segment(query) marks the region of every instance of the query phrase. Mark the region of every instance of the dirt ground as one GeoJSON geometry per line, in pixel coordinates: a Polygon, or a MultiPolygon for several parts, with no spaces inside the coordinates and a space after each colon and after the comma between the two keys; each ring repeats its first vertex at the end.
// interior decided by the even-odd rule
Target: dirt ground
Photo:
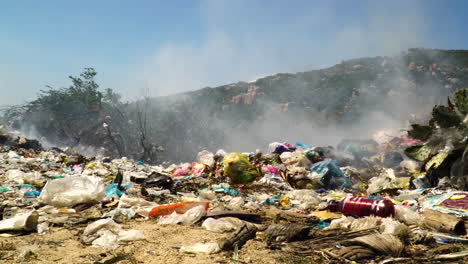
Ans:
{"type": "Polygon", "coordinates": [[[114,263],[178,263],[183,264],[216,263],[310,263],[307,259],[295,256],[280,250],[273,251],[266,248],[264,242],[259,238],[248,241],[246,245],[239,250],[237,260],[233,259],[233,252],[222,252],[210,255],[204,254],[190,254],[178,252],[181,246],[187,246],[197,243],[215,242],[229,235],[225,233],[221,234],[210,232],[199,226],[159,225],[153,220],[141,220],[133,220],[122,225],[123,229],[139,229],[145,232],[145,240],[131,242],[121,245],[117,249],[109,250],[88,246],[81,243],[80,238],[85,226],[51,227],[49,233],[42,235],[35,233],[27,235],[14,237],[0,237],[0,263],[79,263],[83,264],[94,263],[103,263],[107,264],[114,263]],[[37,245],[37,249],[32,253],[21,257],[22,248],[37,245]]]}

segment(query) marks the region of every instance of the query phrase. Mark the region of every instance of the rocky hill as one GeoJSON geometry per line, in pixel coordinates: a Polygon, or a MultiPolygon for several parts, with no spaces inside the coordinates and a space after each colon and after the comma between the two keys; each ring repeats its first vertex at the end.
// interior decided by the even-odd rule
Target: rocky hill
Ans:
{"type": "Polygon", "coordinates": [[[396,56],[364,58],[348,60],[326,69],[295,73],[282,73],[262,78],[252,82],[240,82],[212,88],[208,87],[195,91],[171,96],[152,99],[151,110],[157,117],[154,124],[162,124],[167,129],[173,132],[159,137],[160,142],[168,148],[185,149],[187,144],[192,148],[198,148],[204,145],[213,147],[243,147],[250,146],[249,150],[272,140],[303,140],[316,144],[332,144],[343,135],[338,135],[329,143],[323,134],[337,134],[338,130],[358,130],[356,134],[398,124],[402,129],[405,120],[425,117],[421,114],[429,113],[434,104],[443,104],[456,89],[468,86],[468,50],[451,50],[411,49],[396,56]]]}

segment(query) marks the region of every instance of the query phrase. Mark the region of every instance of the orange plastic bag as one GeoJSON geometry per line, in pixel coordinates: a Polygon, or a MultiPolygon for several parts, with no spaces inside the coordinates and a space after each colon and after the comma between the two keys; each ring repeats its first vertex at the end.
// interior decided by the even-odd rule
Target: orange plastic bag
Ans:
{"type": "Polygon", "coordinates": [[[169,215],[175,212],[179,214],[183,214],[184,213],[190,209],[200,205],[204,206],[206,211],[208,211],[209,205],[209,201],[192,201],[188,202],[184,202],[173,204],[172,204],[157,206],[153,208],[152,209],[149,214],[150,217],[157,217],[169,215]]]}

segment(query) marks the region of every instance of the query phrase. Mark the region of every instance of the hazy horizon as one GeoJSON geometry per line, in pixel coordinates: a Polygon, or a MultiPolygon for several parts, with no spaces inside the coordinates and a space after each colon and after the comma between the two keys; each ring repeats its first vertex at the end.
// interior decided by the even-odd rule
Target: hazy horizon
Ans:
{"type": "Polygon", "coordinates": [[[98,73],[97,82],[104,88],[112,88],[130,100],[140,97],[147,89],[151,96],[166,95],[241,81],[251,81],[260,77],[281,72],[297,72],[332,66],[344,60],[362,57],[393,55],[409,48],[418,47],[448,49],[465,49],[468,38],[463,32],[463,26],[467,19],[463,12],[468,9],[466,1],[396,1],[388,2],[358,1],[354,2],[330,1],[295,1],[291,2],[249,1],[208,1],[141,1],[137,3],[128,1],[71,2],[55,1],[40,2],[34,1],[17,1],[4,3],[0,12],[0,36],[2,65],[0,69],[0,105],[18,104],[34,99],[37,93],[48,85],[56,88],[70,86],[68,75],[78,76],[84,67],[94,67],[98,73]]]}

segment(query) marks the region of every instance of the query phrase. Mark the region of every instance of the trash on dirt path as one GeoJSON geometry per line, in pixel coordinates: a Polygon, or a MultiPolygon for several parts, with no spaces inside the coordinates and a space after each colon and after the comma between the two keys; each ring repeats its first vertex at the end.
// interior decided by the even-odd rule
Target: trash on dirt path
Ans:
{"type": "MultiPolygon", "coordinates": [[[[124,230],[121,225],[157,225],[155,232],[176,230],[185,237],[184,230],[216,237],[216,241],[198,240],[196,244],[182,246],[179,252],[212,254],[222,251],[233,251],[234,261],[246,251],[257,250],[262,247],[271,252],[280,248],[305,256],[312,262],[320,259],[341,262],[365,259],[366,263],[381,260],[384,254],[396,261],[402,253],[410,259],[456,259],[465,255],[451,250],[465,251],[468,242],[465,225],[468,214],[467,172],[468,152],[466,137],[466,117],[461,118],[459,106],[464,109],[458,95],[452,106],[434,108],[432,120],[426,125],[413,125],[407,136],[394,133],[374,140],[360,139],[343,140],[336,149],[332,146],[311,146],[303,144],[271,143],[267,155],[258,150],[245,153],[218,151],[214,154],[206,150],[200,151],[193,161],[180,164],[163,163],[152,166],[151,160],[137,161],[125,158],[114,159],[100,156],[86,158],[71,148],[43,150],[25,149],[19,146],[19,140],[5,139],[0,132],[0,141],[10,143],[0,146],[0,236],[13,236],[38,231],[38,237],[47,239],[59,230],[79,229],[87,224],[81,237],[82,244],[114,249],[122,243],[144,238],[144,232],[137,230],[124,230]],[[179,224],[187,227],[163,226],[163,224],[179,224]],[[248,242],[248,249],[242,246],[258,235],[258,239],[248,242]]],[[[179,245],[166,245],[173,248],[179,245]]]]}

